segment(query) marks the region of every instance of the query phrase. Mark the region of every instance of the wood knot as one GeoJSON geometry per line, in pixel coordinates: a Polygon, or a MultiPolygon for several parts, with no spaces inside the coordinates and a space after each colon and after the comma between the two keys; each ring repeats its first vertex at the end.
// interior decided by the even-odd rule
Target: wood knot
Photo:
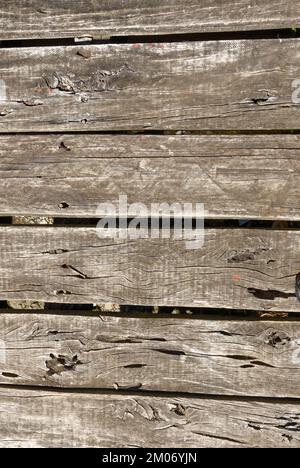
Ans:
{"type": "Polygon", "coordinates": [[[261,334],[259,338],[265,345],[269,346],[278,351],[280,351],[284,352],[290,347],[292,343],[292,339],[285,332],[276,330],[277,329],[269,329],[265,331],[265,332],[261,334]]]}

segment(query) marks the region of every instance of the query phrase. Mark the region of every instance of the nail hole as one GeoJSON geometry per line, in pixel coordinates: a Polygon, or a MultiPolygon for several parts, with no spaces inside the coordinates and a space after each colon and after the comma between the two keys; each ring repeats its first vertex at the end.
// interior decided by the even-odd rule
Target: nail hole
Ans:
{"type": "Polygon", "coordinates": [[[67,146],[63,140],[60,144],[60,149],[67,151],[71,151],[71,149],[68,145],[67,146]]]}
{"type": "Polygon", "coordinates": [[[58,206],[60,209],[64,209],[69,208],[70,205],[69,204],[65,202],[61,202],[58,206]]]}

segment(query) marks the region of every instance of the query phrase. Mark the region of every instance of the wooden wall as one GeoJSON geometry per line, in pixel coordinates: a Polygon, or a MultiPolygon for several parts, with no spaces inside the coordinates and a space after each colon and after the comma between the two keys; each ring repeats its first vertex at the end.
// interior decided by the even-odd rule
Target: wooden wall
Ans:
{"type": "MultiPolygon", "coordinates": [[[[0,447],[300,447],[300,305],[295,288],[300,268],[300,103],[292,99],[296,79],[300,79],[298,26],[300,13],[299,2],[227,0],[152,0],[0,1],[0,290],[0,447]],[[99,239],[96,232],[96,219],[106,214],[96,209],[100,203],[115,203],[126,193],[129,203],[204,203],[206,223],[204,247],[190,251],[183,240],[163,238],[163,229],[157,239],[99,239]]],[[[188,215],[193,219],[197,214],[192,207],[188,215]]],[[[140,215],[137,205],[131,216],[140,215]]]]}

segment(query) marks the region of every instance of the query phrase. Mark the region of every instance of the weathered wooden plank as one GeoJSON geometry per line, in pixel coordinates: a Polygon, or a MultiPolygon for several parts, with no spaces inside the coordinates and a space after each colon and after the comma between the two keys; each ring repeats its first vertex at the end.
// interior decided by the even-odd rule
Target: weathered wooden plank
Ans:
{"type": "Polygon", "coordinates": [[[299,404],[295,403],[264,401],[244,401],[226,399],[188,398],[173,396],[169,397],[124,395],[117,394],[107,395],[92,393],[70,393],[40,390],[20,390],[0,388],[0,444],[1,448],[18,447],[98,447],[107,448],[142,447],[153,448],[163,447],[172,448],[225,447],[240,448],[251,447],[280,448],[299,448],[300,444],[299,404]]]}
{"type": "Polygon", "coordinates": [[[94,228],[34,227],[14,227],[0,227],[0,299],[23,299],[78,303],[116,303],[121,304],[220,307],[243,309],[286,311],[300,311],[300,306],[295,293],[295,279],[300,270],[300,232],[294,231],[207,229],[203,248],[192,250],[186,241],[170,239],[99,239],[94,228]]]}
{"type": "MultiPolygon", "coordinates": [[[[191,203],[193,209],[186,214],[195,216],[196,203],[204,203],[206,218],[243,218],[300,220],[300,139],[299,135],[223,136],[163,136],[77,135],[26,136],[0,136],[0,215],[72,216],[91,217],[107,214],[97,208],[101,202],[109,202],[119,206],[119,195],[127,195],[129,204],[144,203],[149,209],[152,204],[191,203]],[[65,208],[61,208],[63,201],[65,208]]],[[[131,207],[131,216],[140,213],[131,207]]],[[[126,215],[124,211],[117,210],[120,216],[126,215]]]]}
{"type": "Polygon", "coordinates": [[[276,0],[258,0],[252,4],[245,0],[240,1],[234,0],[187,0],[183,2],[179,0],[163,0],[159,2],[146,0],[128,0],[124,2],[120,0],[77,0],[53,1],[41,0],[12,0],[8,3],[2,0],[0,4],[0,14],[1,24],[0,39],[60,38],[65,37],[90,37],[96,39],[109,36],[170,34],[177,33],[188,33],[287,28],[291,28],[299,23],[300,11],[299,4],[290,0],[283,2],[276,0]]]}
{"type": "Polygon", "coordinates": [[[286,40],[266,40],[194,42],[151,44],[100,45],[95,46],[4,49],[0,50],[1,90],[0,119],[0,132],[95,130],[150,130],[173,129],[208,130],[295,129],[299,127],[299,104],[292,103],[293,84],[299,74],[299,67],[295,58],[300,54],[300,41],[296,39],[286,40]]]}
{"type": "Polygon", "coordinates": [[[138,318],[99,316],[84,316],[2,313],[0,317],[0,341],[1,345],[0,384],[60,387],[132,390],[197,393],[202,394],[271,397],[300,397],[300,322],[270,322],[194,319],[154,318],[138,318]]]}

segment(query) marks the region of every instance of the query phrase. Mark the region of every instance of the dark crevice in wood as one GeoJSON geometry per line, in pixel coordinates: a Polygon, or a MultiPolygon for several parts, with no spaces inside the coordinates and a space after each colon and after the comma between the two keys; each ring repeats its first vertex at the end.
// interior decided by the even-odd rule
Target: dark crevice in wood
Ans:
{"type": "Polygon", "coordinates": [[[292,29],[249,30],[245,31],[212,32],[204,33],[187,33],[152,35],[115,36],[111,36],[109,39],[101,40],[93,40],[91,36],[87,36],[87,40],[78,42],[74,38],[42,39],[30,39],[2,40],[0,48],[6,48],[45,47],[73,46],[86,45],[124,44],[145,43],[160,43],[200,41],[240,40],[274,39],[295,38],[300,34],[292,29]]]}
{"type": "MultiPolygon", "coordinates": [[[[91,130],[85,131],[73,129],[71,130],[67,129],[63,131],[56,130],[46,131],[32,131],[28,132],[26,131],[10,132],[12,131],[4,132],[0,132],[0,136],[8,137],[9,136],[30,136],[61,135],[76,136],[80,135],[119,136],[133,135],[137,136],[141,135],[146,136],[168,136],[183,135],[206,136],[213,135],[223,136],[266,135],[300,135],[300,128],[282,129],[275,130],[269,129],[259,130],[261,129],[253,130],[241,129],[237,128],[234,130],[219,129],[213,130],[180,130],[175,128],[171,130],[164,130],[163,128],[160,130],[143,130],[139,129],[135,130],[91,130]]],[[[61,150],[69,151],[69,148],[64,147],[64,143],[60,147],[61,150]]]]}
{"type": "Polygon", "coordinates": [[[6,372],[2,372],[2,376],[7,378],[11,378],[14,379],[19,377],[19,375],[14,373],[6,372]]]}
{"type": "Polygon", "coordinates": [[[0,389],[17,390],[30,390],[35,391],[40,394],[41,390],[50,393],[93,395],[129,396],[144,397],[148,396],[152,397],[176,399],[183,398],[199,400],[200,401],[204,399],[208,400],[217,401],[245,402],[245,401],[261,403],[272,403],[281,405],[296,404],[300,406],[300,398],[272,397],[247,396],[225,395],[216,394],[212,395],[203,393],[198,394],[181,392],[167,392],[147,391],[137,386],[132,389],[125,389],[116,385],[116,390],[87,388],[69,388],[41,386],[37,386],[6,384],[0,384],[0,389]]]}
{"type": "Polygon", "coordinates": [[[275,290],[262,290],[254,288],[249,288],[248,290],[251,295],[252,293],[254,297],[258,299],[268,300],[272,301],[276,299],[277,298],[288,298],[293,297],[296,295],[293,293],[286,293],[281,291],[275,290]]]}

